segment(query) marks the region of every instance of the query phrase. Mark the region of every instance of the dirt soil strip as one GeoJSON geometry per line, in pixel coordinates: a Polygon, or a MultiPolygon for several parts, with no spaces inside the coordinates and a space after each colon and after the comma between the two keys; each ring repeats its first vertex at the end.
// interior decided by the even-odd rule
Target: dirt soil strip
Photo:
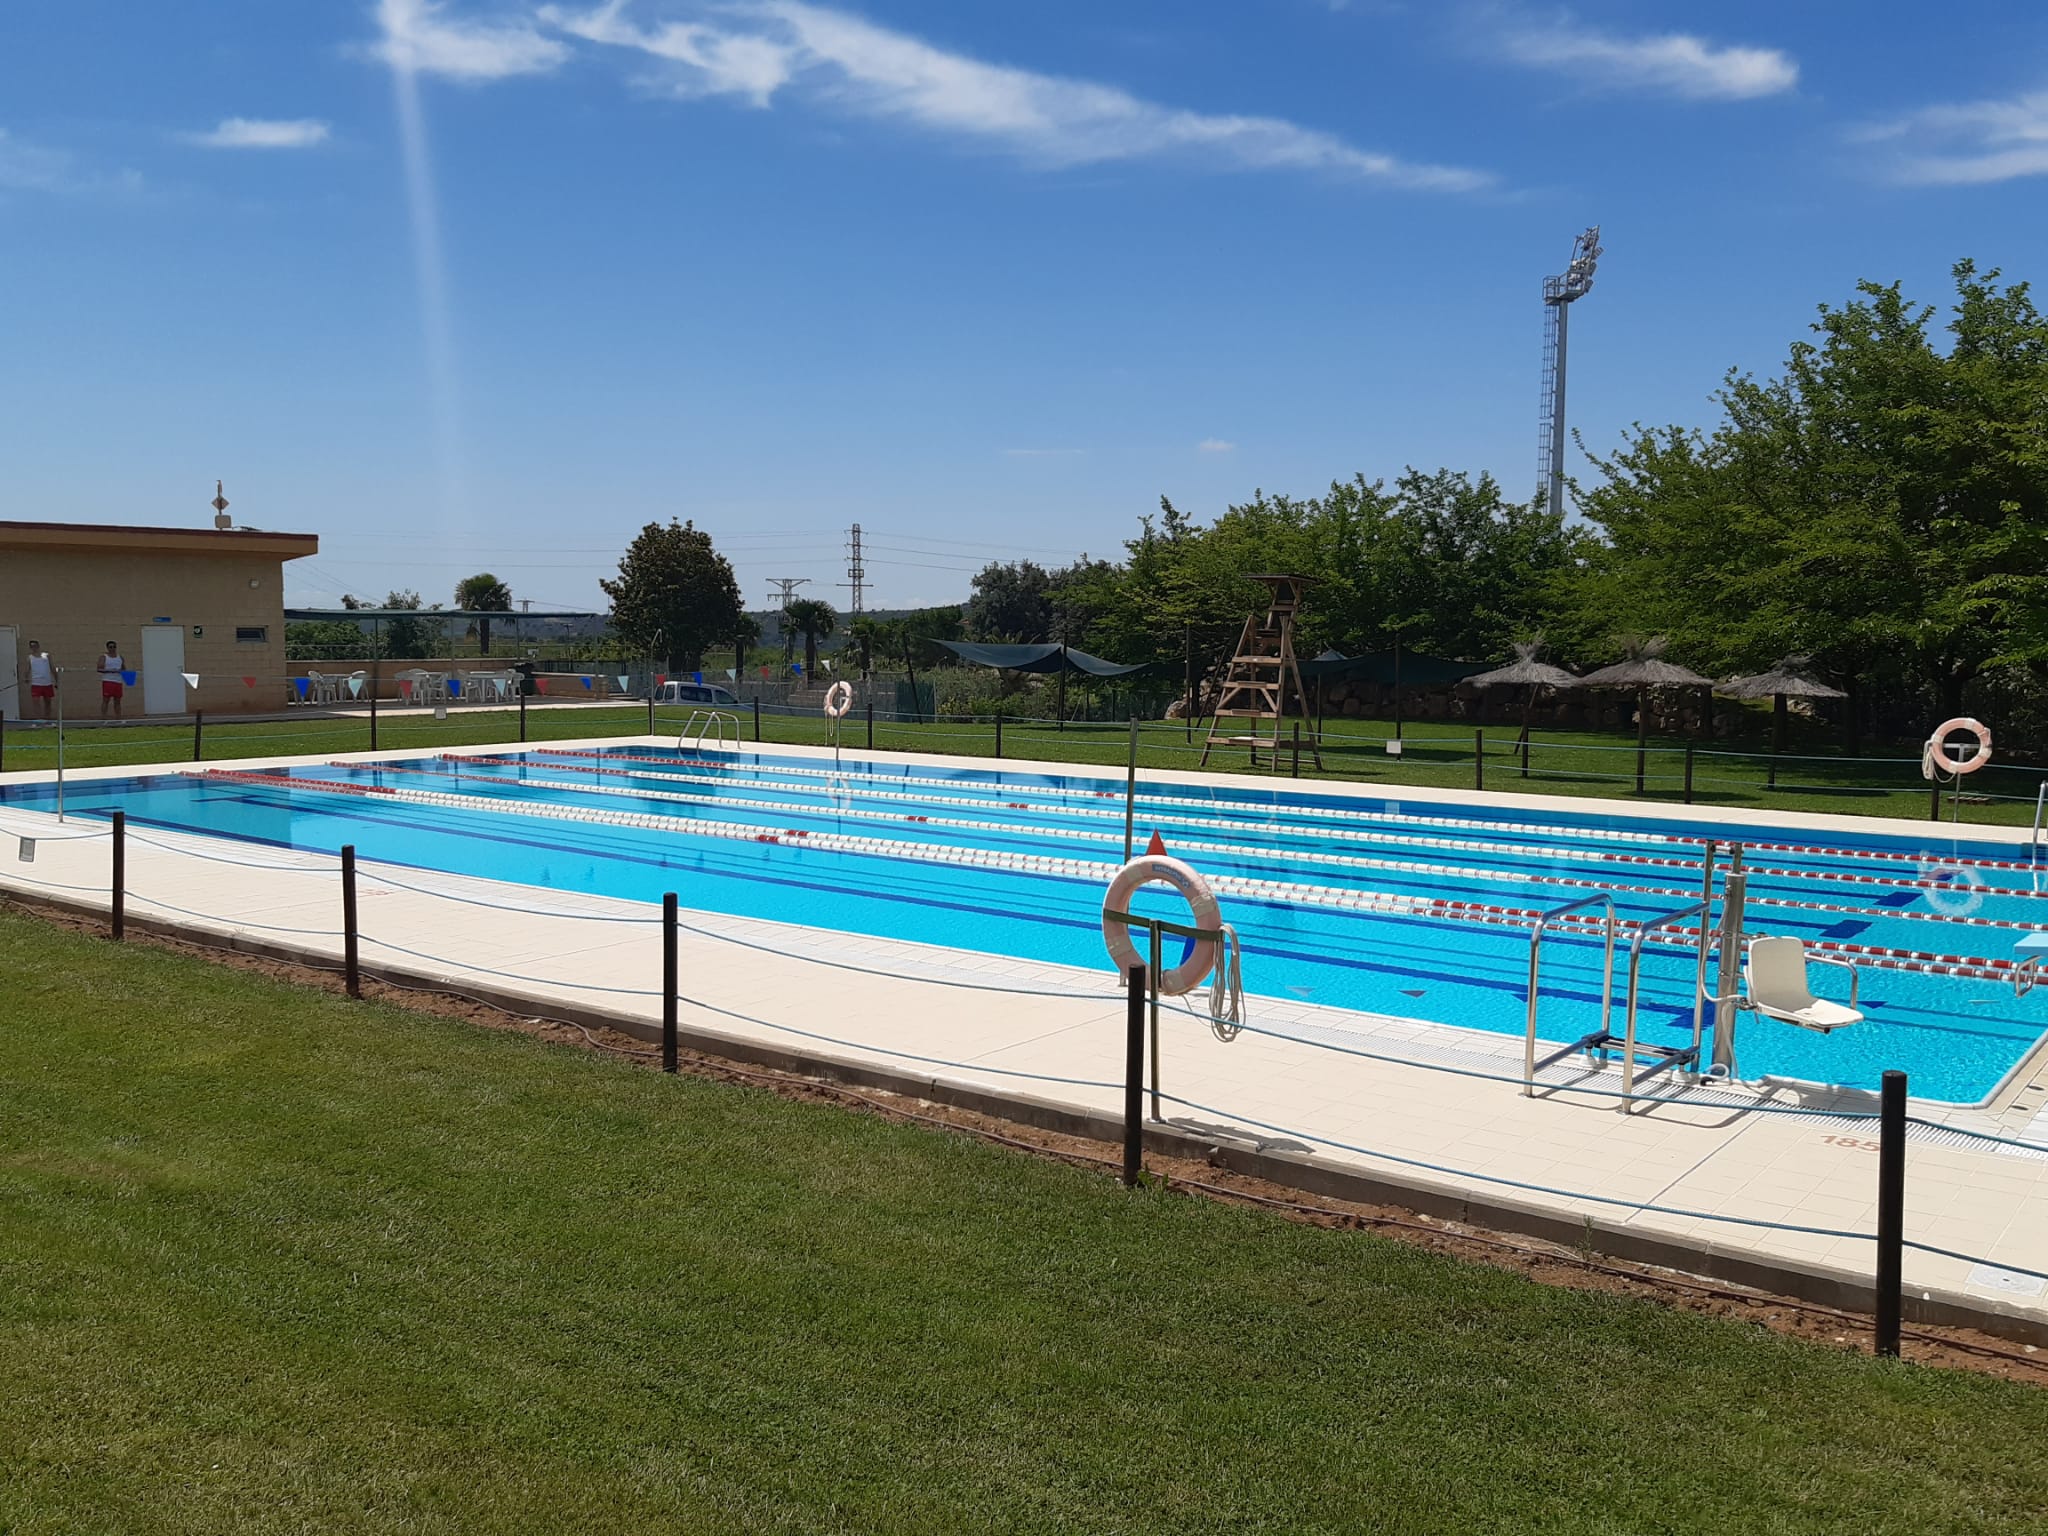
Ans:
{"type": "MultiPolygon", "coordinates": [[[[1308,1194],[1200,1160],[1153,1154],[1146,1157],[1146,1182],[1168,1191],[1271,1210],[1290,1220],[1330,1229],[1364,1230],[1441,1255],[1514,1272],[1538,1283],[1654,1300],[1695,1313],[1747,1322],[1775,1332],[1861,1352],[1871,1349],[1870,1319],[1857,1314],[1631,1261],[1611,1260],[1401,1209],[1308,1194]]],[[[684,1048],[678,1055],[679,1070],[701,1078],[761,1088],[795,1101],[829,1104],[981,1140],[1118,1176],[1122,1150],[1113,1144],[1022,1125],[983,1113],[878,1090],[857,1090],[801,1074],[747,1066],[684,1048]]],[[[363,996],[415,1012],[526,1035],[571,1048],[609,1052],[648,1070],[659,1070],[659,1051],[622,1032],[505,1010],[451,988],[402,986],[365,976],[363,996]]],[[[2048,1353],[1968,1329],[1914,1324],[1905,1328],[1904,1357],[1918,1364],[1965,1370],[2048,1387],[2048,1353]]],[[[128,941],[337,995],[345,990],[339,968],[288,962],[191,940],[131,931],[128,941]]],[[[8,893],[6,905],[75,932],[103,935],[105,922],[8,893]]]]}

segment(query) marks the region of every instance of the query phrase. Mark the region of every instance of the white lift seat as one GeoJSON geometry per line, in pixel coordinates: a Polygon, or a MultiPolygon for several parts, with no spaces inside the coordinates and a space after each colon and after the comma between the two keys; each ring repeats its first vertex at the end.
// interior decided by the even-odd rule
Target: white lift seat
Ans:
{"type": "Polygon", "coordinates": [[[1864,1021],[1866,1015],[1857,1008],[1858,969],[1850,962],[1825,956],[1809,957],[1802,941],[1791,936],[1765,936],[1749,941],[1746,964],[1749,1003],[1762,1015],[1823,1034],[1864,1021]],[[1848,1006],[1814,996],[1807,982],[1808,962],[1839,966],[1850,971],[1850,1000],[1848,1006]]]}

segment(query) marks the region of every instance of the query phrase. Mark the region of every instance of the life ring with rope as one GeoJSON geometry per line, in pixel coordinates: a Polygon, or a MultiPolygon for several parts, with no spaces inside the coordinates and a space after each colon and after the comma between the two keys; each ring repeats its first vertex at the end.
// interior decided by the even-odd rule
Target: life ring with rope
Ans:
{"type": "MultiPolygon", "coordinates": [[[[1166,855],[1148,854],[1134,858],[1121,868],[1111,882],[1104,901],[1102,929],[1105,945],[1120,974],[1149,962],[1133,942],[1129,927],[1110,914],[1130,911],[1130,901],[1141,887],[1152,882],[1164,883],[1179,892],[1191,909],[1193,927],[1211,930],[1221,929],[1221,911],[1211,887],[1200,873],[1182,861],[1166,855]]],[[[1217,966],[1220,941],[1212,938],[1189,940],[1189,948],[1177,965],[1163,968],[1155,983],[1162,996],[1180,996],[1195,990],[1217,966]]]]}
{"type": "Polygon", "coordinates": [[[850,684],[842,679],[834,683],[826,694],[823,706],[825,715],[834,720],[842,718],[849,710],[853,701],[853,690],[850,684]]]}
{"type": "Polygon", "coordinates": [[[1976,771],[1988,763],[1992,754],[1992,734],[1988,727],[1972,717],[1957,717],[1943,723],[1929,737],[1923,748],[1923,777],[1933,779],[1937,770],[1957,778],[1976,771]],[[1956,733],[1975,737],[1975,751],[1961,758],[1951,755],[1947,740],[1956,733]]]}

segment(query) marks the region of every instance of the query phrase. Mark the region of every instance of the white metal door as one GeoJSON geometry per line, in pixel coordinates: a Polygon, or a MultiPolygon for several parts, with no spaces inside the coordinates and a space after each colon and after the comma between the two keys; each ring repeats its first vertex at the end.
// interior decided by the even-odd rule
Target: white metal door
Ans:
{"type": "Polygon", "coordinates": [[[19,674],[18,629],[13,626],[0,625],[0,719],[21,719],[21,686],[19,674]]]}
{"type": "Polygon", "coordinates": [[[144,714],[183,714],[186,709],[186,686],[183,678],[185,630],[181,625],[154,625],[141,629],[141,678],[144,714]]]}

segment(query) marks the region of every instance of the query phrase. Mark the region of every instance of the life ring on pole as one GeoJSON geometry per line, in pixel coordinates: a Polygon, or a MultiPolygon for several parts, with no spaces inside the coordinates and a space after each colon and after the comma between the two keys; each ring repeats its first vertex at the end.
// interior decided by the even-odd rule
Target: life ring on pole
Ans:
{"type": "MultiPolygon", "coordinates": [[[[1121,973],[1150,961],[1133,942],[1130,928],[1109,914],[1130,911],[1130,900],[1143,885],[1156,881],[1172,886],[1189,903],[1194,927],[1217,931],[1221,926],[1220,911],[1215,895],[1202,875],[1186,863],[1165,855],[1142,855],[1125,864],[1114,877],[1105,896],[1102,929],[1107,952],[1121,973]]],[[[1197,938],[1179,964],[1163,969],[1155,984],[1160,995],[1179,996],[1193,991],[1217,967],[1218,940],[1197,938]]]]}
{"type": "Polygon", "coordinates": [[[843,679],[834,683],[826,694],[823,707],[825,715],[834,720],[842,718],[849,710],[853,701],[853,691],[850,684],[843,679]]]}
{"type": "Polygon", "coordinates": [[[1928,739],[1923,750],[1923,776],[1932,778],[1935,769],[1958,778],[1976,771],[1989,762],[1992,752],[1992,734],[1988,727],[1972,717],[1958,717],[1942,723],[1928,739]],[[1974,737],[1977,744],[1973,754],[1961,758],[1950,756],[1947,738],[1956,733],[1966,733],[1974,737]]]}

